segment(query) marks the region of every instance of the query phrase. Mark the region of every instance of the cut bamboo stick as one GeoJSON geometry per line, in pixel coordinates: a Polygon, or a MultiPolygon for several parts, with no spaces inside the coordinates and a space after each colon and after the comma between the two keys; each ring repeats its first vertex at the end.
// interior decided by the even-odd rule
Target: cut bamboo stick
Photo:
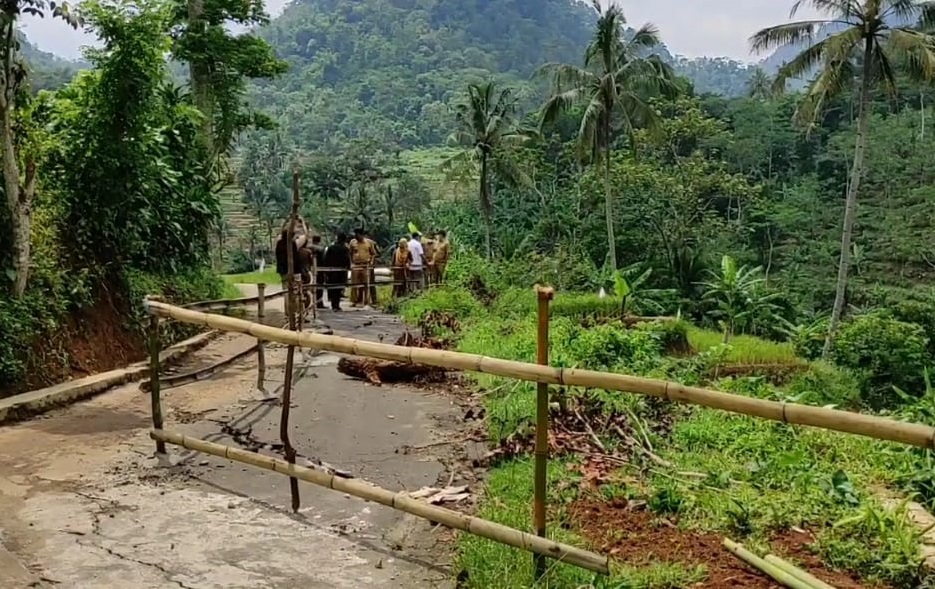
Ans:
{"type": "Polygon", "coordinates": [[[769,554],[764,557],[765,561],[777,567],[794,576],[800,580],[806,583],[814,589],[835,589],[833,586],[821,580],[807,572],[793,565],[787,561],[773,554],[769,554]]]}
{"type": "MultiPolygon", "coordinates": [[[[534,521],[536,536],[546,537],[547,497],[547,470],[549,453],[548,446],[549,413],[548,384],[540,382],[537,385],[536,410],[535,466],[534,479],[534,521]]],[[[550,288],[544,288],[537,285],[535,289],[537,296],[537,365],[547,366],[549,362],[549,305],[554,291],[550,288]]],[[[534,558],[534,573],[537,581],[546,573],[546,564],[543,556],[536,554],[534,558]]]]}
{"type": "Polygon", "coordinates": [[[726,538],[723,541],[723,546],[733,554],[751,566],[773,578],[774,580],[791,589],[814,589],[812,586],[781,569],[767,562],[746,549],[741,545],[726,538]]]}
{"type": "MultiPolygon", "coordinates": [[[[263,339],[257,338],[257,389],[260,391],[265,391],[265,376],[266,372],[265,345],[263,339]]],[[[257,286],[257,317],[259,323],[263,323],[265,318],[265,293],[266,283],[259,283],[257,286]]]]}
{"type": "Polygon", "coordinates": [[[299,334],[232,317],[204,313],[149,300],[144,303],[150,314],[220,330],[243,333],[283,344],[402,362],[412,362],[456,370],[478,372],[541,383],[604,389],[648,395],[786,423],[816,427],[927,448],[934,448],[935,429],[929,426],[840,410],[759,399],[664,381],[588,370],[564,369],[448,351],[383,344],[306,332],[299,334]]]}
{"type": "MultiPolygon", "coordinates": [[[[150,332],[149,336],[150,352],[150,380],[151,414],[154,428],[159,429],[163,428],[163,420],[160,393],[160,362],[159,319],[156,315],[150,316],[150,332]]],[[[160,441],[156,441],[156,453],[165,455],[166,451],[165,443],[160,441]]]]}
{"type": "Polygon", "coordinates": [[[276,472],[415,515],[433,522],[551,558],[605,575],[609,573],[609,558],[565,544],[534,536],[506,526],[413,499],[404,491],[397,493],[357,479],[345,479],[332,474],[292,464],[280,459],[163,430],[152,430],[149,435],[155,440],[276,472]]]}

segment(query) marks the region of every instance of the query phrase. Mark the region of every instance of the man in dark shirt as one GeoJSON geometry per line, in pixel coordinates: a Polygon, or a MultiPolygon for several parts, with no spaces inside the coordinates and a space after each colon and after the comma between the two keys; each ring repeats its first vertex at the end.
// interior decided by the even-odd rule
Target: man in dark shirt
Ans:
{"type": "Polygon", "coordinates": [[[328,286],[328,297],[333,311],[340,311],[340,303],[351,265],[350,251],[347,245],[347,236],[343,232],[337,234],[335,242],[325,250],[322,261],[322,266],[335,269],[324,273],[325,282],[328,286]]]}

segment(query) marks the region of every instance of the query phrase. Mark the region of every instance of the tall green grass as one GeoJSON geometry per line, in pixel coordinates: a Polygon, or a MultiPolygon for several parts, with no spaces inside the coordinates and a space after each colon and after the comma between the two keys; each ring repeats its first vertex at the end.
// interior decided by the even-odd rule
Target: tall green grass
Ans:
{"type": "MultiPolygon", "coordinates": [[[[803,361],[797,357],[791,343],[785,342],[774,342],[747,335],[734,335],[730,339],[723,357],[724,362],[750,364],[790,364],[803,361]]],[[[723,345],[723,333],[690,326],[688,330],[688,343],[695,352],[704,353],[723,345]]]]}

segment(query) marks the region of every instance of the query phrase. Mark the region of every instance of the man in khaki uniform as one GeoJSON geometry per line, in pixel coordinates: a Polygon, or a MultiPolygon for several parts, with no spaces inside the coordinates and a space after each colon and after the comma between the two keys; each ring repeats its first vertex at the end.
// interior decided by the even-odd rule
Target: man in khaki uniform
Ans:
{"type": "Polygon", "coordinates": [[[437,241],[432,261],[434,269],[435,284],[441,284],[444,280],[445,270],[450,257],[450,245],[445,231],[438,231],[436,235],[437,241]]]}
{"type": "Polygon", "coordinates": [[[430,236],[428,237],[423,237],[422,241],[424,253],[425,265],[425,270],[424,274],[425,286],[431,285],[436,283],[435,276],[435,272],[434,257],[436,249],[436,241],[430,236]]]}
{"type": "Polygon", "coordinates": [[[351,300],[352,306],[359,306],[367,304],[369,292],[365,285],[369,271],[369,265],[371,261],[371,248],[363,234],[363,229],[356,229],[355,236],[351,241],[349,245],[351,260],[351,300]]]}
{"type": "Polygon", "coordinates": [[[370,287],[369,290],[369,301],[371,305],[377,305],[378,299],[375,272],[375,266],[380,253],[377,245],[368,232],[364,232],[365,240],[369,247],[370,258],[368,271],[370,287]]]}

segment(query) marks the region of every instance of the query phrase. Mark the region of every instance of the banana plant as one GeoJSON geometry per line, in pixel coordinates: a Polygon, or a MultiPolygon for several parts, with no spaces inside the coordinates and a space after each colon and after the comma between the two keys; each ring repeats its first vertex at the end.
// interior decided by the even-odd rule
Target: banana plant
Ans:
{"type": "Polygon", "coordinates": [[[735,260],[730,255],[723,255],[719,272],[707,271],[712,279],[701,284],[705,289],[702,300],[714,306],[712,314],[720,321],[724,334],[724,343],[728,343],[737,330],[741,329],[755,317],[761,318],[768,315],[776,315],[776,307],[773,301],[779,297],[778,293],[770,293],[764,289],[765,279],[761,267],[738,266],[735,260]]]}
{"type": "Polygon", "coordinates": [[[658,300],[674,292],[670,289],[656,289],[644,288],[652,272],[652,268],[641,269],[640,264],[635,264],[622,269],[615,271],[613,275],[614,287],[614,294],[620,301],[621,313],[626,316],[646,311],[663,312],[665,307],[658,300]]]}

